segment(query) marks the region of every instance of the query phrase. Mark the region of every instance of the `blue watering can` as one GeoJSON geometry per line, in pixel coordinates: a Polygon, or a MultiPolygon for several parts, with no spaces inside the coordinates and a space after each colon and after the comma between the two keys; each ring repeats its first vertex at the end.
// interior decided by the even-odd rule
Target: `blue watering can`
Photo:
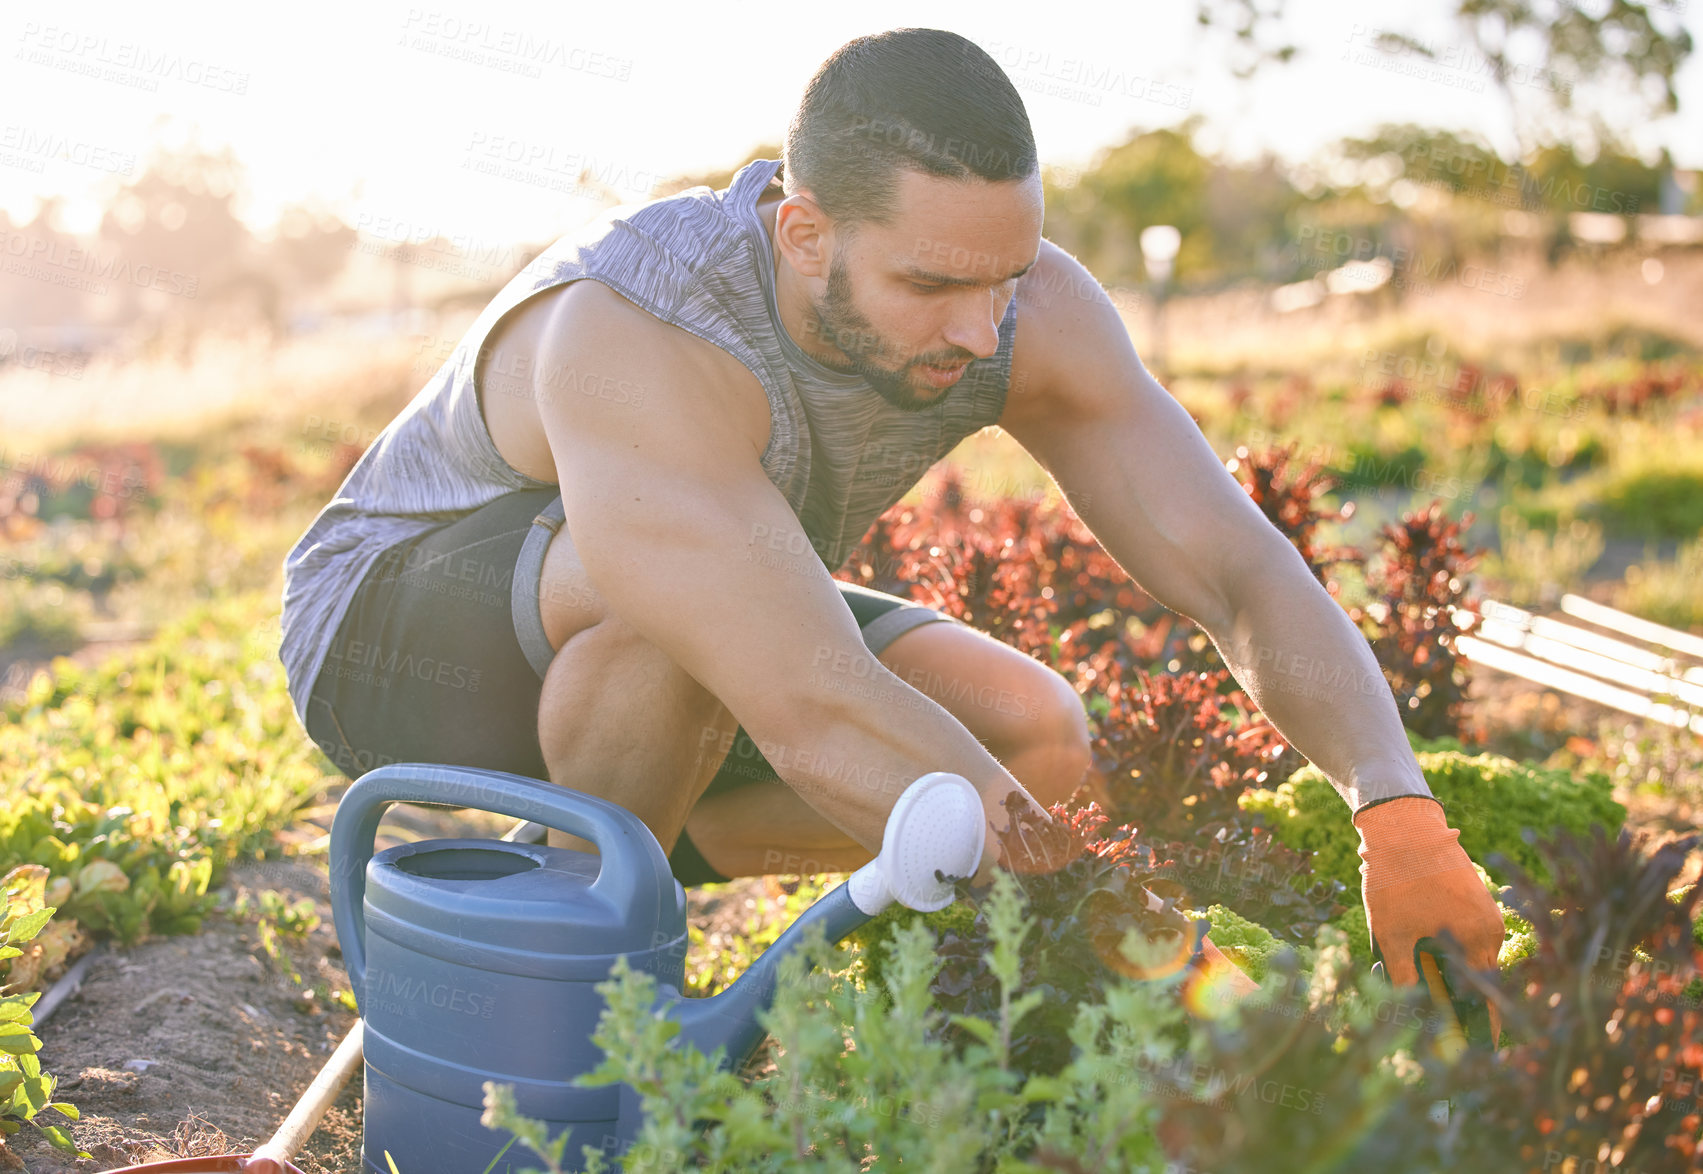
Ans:
{"type": "Polygon", "coordinates": [[[598,1065],[603,1055],[590,1038],[605,1004],[596,990],[619,956],[658,979],[658,1009],[681,1024],[680,1038],[707,1053],[725,1047],[724,1068],[741,1066],[764,1037],[754,1013],[772,1000],[778,963],[814,924],[836,942],[896,900],[916,909],[939,909],[952,901],[951,877],[971,877],[979,866],[985,835],[984,809],[975,788],[960,775],[932,771],[906,788],[888,819],[880,854],[808,910],[730,988],[710,999],[683,998],[687,900],[657,840],[641,819],[614,803],[518,774],[457,766],[407,763],[380,766],[353,783],[340,801],[331,833],[331,897],[336,929],[364,1025],[364,1168],[388,1174],[387,1152],[401,1174],[481,1174],[509,1138],[480,1124],[485,1080],[514,1085],[517,1111],[547,1122],[552,1136],[572,1126],[565,1160],[577,1171],[581,1144],[591,1144],[612,1156],[624,1152],[643,1124],[637,1095],[628,1085],[576,1088],[572,1079],[598,1065]],[[535,822],[589,840],[599,853],[487,839],[435,839],[373,852],[376,830],[386,807],[397,801],[471,808],[535,822]]]}

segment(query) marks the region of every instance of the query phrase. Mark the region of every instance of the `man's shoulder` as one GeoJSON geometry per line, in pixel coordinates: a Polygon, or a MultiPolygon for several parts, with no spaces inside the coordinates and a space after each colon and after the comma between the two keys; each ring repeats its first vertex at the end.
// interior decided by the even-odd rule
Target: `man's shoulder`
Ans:
{"type": "MultiPolygon", "coordinates": [[[[618,377],[635,365],[623,361],[622,355],[643,356],[643,369],[668,372],[668,382],[681,384],[692,399],[717,403],[749,433],[758,452],[768,444],[769,412],[766,395],[756,375],[730,352],[692,332],[668,322],[626,297],[619,289],[588,276],[547,290],[521,311],[529,316],[516,326],[529,352],[541,366],[534,371],[534,379],[553,379],[554,361],[548,357],[553,349],[546,340],[576,337],[596,340],[597,365],[611,368],[591,378],[618,377]]],[[[577,370],[574,375],[582,384],[589,373],[577,370]]]]}
{"type": "Polygon", "coordinates": [[[649,353],[666,355],[670,359],[725,371],[746,369],[726,351],[694,333],[666,320],[626,295],[617,286],[590,273],[540,293],[521,312],[530,316],[539,338],[548,331],[588,331],[619,340],[625,345],[642,345],[649,353]]]}
{"type": "Polygon", "coordinates": [[[1081,262],[1063,248],[1042,237],[1035,265],[1019,281],[1015,296],[1018,306],[1018,325],[1013,347],[1010,404],[1039,405],[1073,384],[1067,377],[1075,358],[1080,360],[1082,343],[1106,332],[1113,323],[1122,328],[1105,290],[1081,262]]]}

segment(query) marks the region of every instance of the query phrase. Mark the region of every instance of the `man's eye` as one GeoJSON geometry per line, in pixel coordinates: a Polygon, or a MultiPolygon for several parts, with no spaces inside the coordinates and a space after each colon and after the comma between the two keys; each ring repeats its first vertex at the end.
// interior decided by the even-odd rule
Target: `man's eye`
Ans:
{"type": "Polygon", "coordinates": [[[939,285],[927,285],[914,282],[910,282],[913,288],[923,292],[932,292],[944,288],[939,285]]]}

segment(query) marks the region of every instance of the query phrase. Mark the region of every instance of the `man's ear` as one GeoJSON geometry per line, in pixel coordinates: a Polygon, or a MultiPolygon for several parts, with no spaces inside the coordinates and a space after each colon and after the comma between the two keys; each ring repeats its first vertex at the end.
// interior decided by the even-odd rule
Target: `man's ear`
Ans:
{"type": "Polygon", "coordinates": [[[789,196],[776,207],[775,233],[777,245],[799,275],[826,280],[830,273],[832,221],[806,190],[789,196]]]}

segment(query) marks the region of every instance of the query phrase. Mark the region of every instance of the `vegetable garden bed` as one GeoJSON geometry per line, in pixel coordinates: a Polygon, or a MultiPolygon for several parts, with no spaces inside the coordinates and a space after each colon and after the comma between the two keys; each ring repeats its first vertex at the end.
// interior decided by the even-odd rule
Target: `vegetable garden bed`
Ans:
{"type": "MultiPolygon", "coordinates": [[[[1082,831],[1093,848],[1068,878],[1026,878],[1029,934],[1018,951],[1016,913],[962,904],[925,920],[891,916],[824,961],[845,981],[784,989],[771,1042],[735,1086],[665,1049],[632,1018],[606,1024],[633,1078],[663,1103],[648,1145],[728,1169],[858,1168],[875,1151],[959,1170],[1104,1169],[1270,1169],[1276,1138],[1310,1162],[1285,1168],[1472,1169],[1470,1141],[1508,1169],[1689,1169],[1679,1148],[1651,1149],[1663,1136],[1697,1137],[1699,1034],[1689,906],[1650,904],[1651,886],[1684,892],[1699,863],[1578,841],[1549,855],[1522,828],[1656,827],[1674,839],[1703,778],[1695,743],[1652,743],[1574,703],[1534,713],[1525,693],[1469,676],[1440,617],[1467,600],[1473,563],[1465,527],[1439,509],[1394,519],[1371,557],[1337,546],[1322,466],[1261,447],[1236,451],[1236,471],[1376,648],[1432,784],[1508,911],[1507,977],[1528,1008],[1511,1019],[1504,1061],[1466,1061],[1454,1134],[1430,1127],[1426,1110],[1443,1080],[1416,1034],[1367,1010],[1405,1004],[1358,993],[1368,962],[1346,810],[1239,694],[1208,641],[1131,586],[1070,517],[1037,499],[979,500],[954,476],[937,477],[879,523],[844,573],[861,582],[934,604],[1061,668],[1081,689],[1097,735],[1089,793],[1113,819],[1082,831]],[[1127,957],[1128,901],[1085,898],[1119,888],[1117,868],[1138,868],[1156,888],[1210,922],[1225,952],[1290,996],[1242,1019],[1204,1017],[1173,974],[1127,957]],[[979,1100],[940,1102],[956,1081],[979,1100]],[[1576,914],[1545,925],[1549,901],[1576,914]]],[[[252,579],[274,553],[254,545],[221,562],[203,551],[190,576],[215,601],[166,621],[157,638],[105,661],[56,660],[5,705],[0,752],[9,787],[0,822],[0,867],[41,866],[39,900],[61,911],[16,964],[38,990],[86,944],[68,926],[113,943],[39,1037],[52,1100],[77,1106],[76,1124],[38,1112],[94,1157],[72,1161],[27,1124],[7,1144],[33,1171],[88,1171],[155,1156],[249,1149],[273,1128],[351,1021],[315,853],[341,783],[293,723],[276,658],[276,584],[252,579]]],[[[724,986],[832,877],[784,887],[771,878],[694,891],[689,980],[698,994],[724,986]]],[[[228,537],[250,512],[294,537],[349,453],[307,476],[276,452],[197,476],[204,501],[174,496],[180,524],[198,510],[228,537]]],[[[347,1089],[299,1164],[313,1172],[356,1168],[359,1085],[347,1089]]],[[[108,534],[108,554],[52,564],[72,577],[129,546],[108,534]]],[[[51,532],[11,517],[23,541],[46,542],[51,532]]],[[[140,497],[119,500],[105,518],[121,522],[140,497]]]]}

